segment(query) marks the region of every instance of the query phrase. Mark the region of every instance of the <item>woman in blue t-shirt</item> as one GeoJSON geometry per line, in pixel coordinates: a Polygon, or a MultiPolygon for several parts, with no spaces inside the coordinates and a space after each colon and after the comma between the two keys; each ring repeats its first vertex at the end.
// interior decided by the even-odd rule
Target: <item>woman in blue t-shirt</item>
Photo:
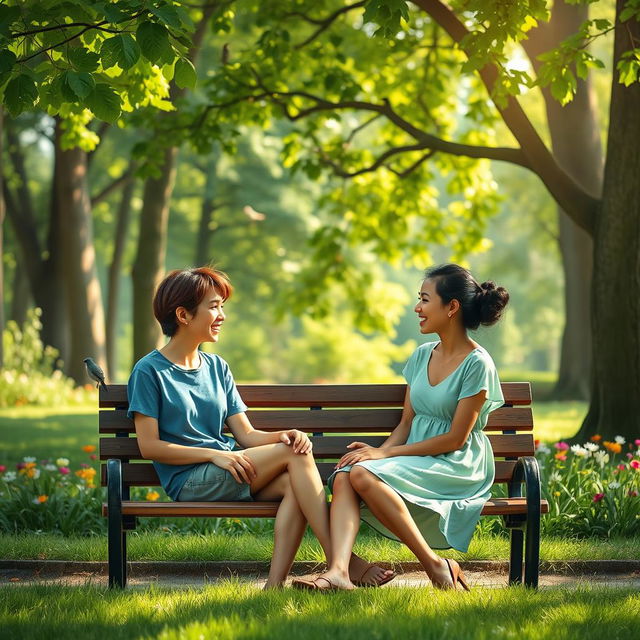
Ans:
{"type": "MultiPolygon", "coordinates": [[[[162,485],[171,498],[178,501],[280,501],[275,523],[273,556],[266,588],[282,586],[288,574],[308,522],[323,548],[328,562],[331,558],[328,512],[323,485],[311,452],[312,445],[307,435],[295,429],[267,432],[254,429],[250,423],[227,363],[219,356],[199,351],[202,342],[217,342],[225,317],[223,306],[232,293],[232,286],[223,272],[203,267],[194,269],[172,271],[159,285],[153,301],[154,314],[169,340],[165,346],[146,355],[136,363],[128,383],[129,415],[134,420],[139,447],[143,458],[152,459],[162,485]],[[222,433],[225,423],[233,433],[233,439],[222,433]]],[[[377,586],[389,581],[394,574],[351,554],[349,568],[350,579],[359,584],[377,586]]]]}

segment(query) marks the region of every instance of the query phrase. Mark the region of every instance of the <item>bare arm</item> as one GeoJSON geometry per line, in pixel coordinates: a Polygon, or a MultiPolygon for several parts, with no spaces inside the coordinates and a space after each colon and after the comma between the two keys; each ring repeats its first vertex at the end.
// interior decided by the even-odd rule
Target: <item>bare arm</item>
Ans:
{"type": "Polygon", "coordinates": [[[257,474],[252,462],[240,452],[226,451],[211,448],[186,446],[168,442],[160,439],[157,419],[135,411],[134,420],[139,448],[143,458],[166,464],[176,465],[205,463],[209,462],[229,471],[239,483],[244,482],[250,483],[257,474]]]}
{"type": "Polygon", "coordinates": [[[303,432],[294,429],[269,432],[254,429],[244,411],[227,418],[226,422],[233,434],[237,442],[244,448],[249,448],[269,444],[281,442],[292,445],[295,453],[307,453],[311,451],[312,447],[310,440],[303,432]]]}
{"type": "Polygon", "coordinates": [[[397,426],[381,446],[381,448],[388,448],[396,445],[400,445],[405,443],[408,437],[413,419],[415,416],[415,412],[410,402],[410,387],[407,385],[401,419],[397,426]]]}

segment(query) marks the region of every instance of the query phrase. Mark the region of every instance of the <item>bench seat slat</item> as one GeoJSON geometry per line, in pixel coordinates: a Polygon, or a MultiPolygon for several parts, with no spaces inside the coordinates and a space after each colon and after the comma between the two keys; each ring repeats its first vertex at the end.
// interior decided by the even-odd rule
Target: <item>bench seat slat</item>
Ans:
{"type": "MultiPolygon", "coordinates": [[[[166,502],[159,503],[130,501],[123,501],[122,506],[123,515],[129,515],[141,517],[159,516],[168,517],[196,517],[200,516],[217,517],[275,517],[279,503],[273,502],[166,502]]],[[[507,515],[526,514],[526,498],[491,498],[484,505],[481,515],[507,515]]],[[[541,513],[548,513],[548,501],[541,501],[541,513]]],[[[104,517],[108,515],[108,505],[103,504],[102,509],[104,517]]]]}
{"type": "MultiPolygon", "coordinates": [[[[122,463],[123,482],[125,486],[142,486],[146,487],[155,486],[161,486],[154,467],[148,463],[122,463]]],[[[495,483],[503,483],[507,482],[512,478],[514,469],[516,462],[507,460],[503,461],[498,460],[495,464],[495,483]]],[[[320,475],[325,484],[327,479],[333,471],[335,466],[335,462],[321,462],[317,464],[320,475]]],[[[104,463],[101,467],[101,480],[102,486],[106,486],[106,466],[104,463]]]]}
{"type": "MultiPolygon", "coordinates": [[[[309,384],[305,385],[238,385],[239,392],[248,407],[312,407],[316,406],[329,407],[369,406],[383,407],[402,406],[406,389],[406,384],[394,384],[322,385],[309,384]]],[[[531,391],[529,382],[509,382],[501,384],[506,405],[531,405],[531,391]]],[[[123,384],[111,384],[106,391],[100,387],[99,396],[99,406],[103,408],[123,407],[127,406],[127,387],[123,384]]]]}
{"type": "MultiPolygon", "coordinates": [[[[297,428],[306,432],[321,433],[336,431],[342,433],[364,433],[389,432],[397,426],[401,416],[401,409],[334,409],[317,411],[293,409],[247,411],[248,418],[256,429],[270,431],[288,428],[297,428]]],[[[530,407],[503,407],[492,412],[489,416],[485,431],[513,430],[518,431],[531,431],[533,427],[533,415],[530,407]]],[[[101,434],[116,433],[135,433],[134,420],[127,418],[125,410],[100,410],[99,415],[99,430],[101,434]]]]}
{"type": "MultiPolygon", "coordinates": [[[[531,434],[522,434],[506,435],[488,434],[495,457],[517,457],[534,454],[534,442],[531,434]]],[[[110,438],[100,438],[100,459],[105,460],[112,458],[131,460],[142,460],[136,438],[110,438]]],[[[348,451],[347,445],[354,441],[354,436],[317,436],[312,438],[314,458],[338,458],[348,451]]],[[[359,436],[358,440],[373,446],[380,446],[387,436],[359,436]]]]}

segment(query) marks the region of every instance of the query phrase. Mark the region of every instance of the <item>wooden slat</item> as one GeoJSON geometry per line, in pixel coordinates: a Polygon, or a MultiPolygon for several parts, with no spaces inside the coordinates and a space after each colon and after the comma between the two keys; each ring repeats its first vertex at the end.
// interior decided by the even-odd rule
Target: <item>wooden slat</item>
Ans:
{"type": "MultiPolygon", "coordinates": [[[[151,463],[123,463],[122,467],[124,484],[131,486],[159,486],[160,484],[157,474],[151,463]]],[[[508,482],[512,477],[515,465],[515,461],[502,461],[498,460],[495,464],[495,483],[501,483],[508,482]]],[[[317,466],[321,477],[324,483],[335,469],[335,462],[319,462],[317,466]]],[[[101,467],[101,482],[102,486],[106,486],[106,466],[104,463],[101,467]]]]}
{"type": "MultiPolygon", "coordinates": [[[[123,501],[122,510],[124,515],[143,517],[159,516],[168,517],[275,517],[279,504],[278,502],[164,502],[160,503],[127,501],[123,501]]],[[[491,498],[485,504],[480,515],[513,515],[526,513],[526,498],[491,498]]],[[[541,501],[541,513],[548,513],[548,505],[547,501],[541,501]]],[[[102,504],[102,511],[104,516],[108,516],[108,509],[107,504],[102,504]]]]}
{"type": "MultiPolygon", "coordinates": [[[[315,406],[328,407],[385,407],[402,406],[406,389],[404,384],[368,385],[238,385],[239,392],[248,406],[256,408],[281,407],[311,407],[315,406]]],[[[531,401],[530,383],[525,382],[501,383],[506,405],[529,405],[531,401]]],[[[101,388],[99,394],[99,406],[103,408],[126,407],[128,403],[126,384],[111,384],[106,392],[101,388]]]]}
{"type": "MultiPolygon", "coordinates": [[[[534,454],[534,442],[531,434],[506,435],[489,434],[489,438],[495,457],[517,457],[534,454]]],[[[142,460],[136,438],[101,438],[99,443],[100,447],[100,459],[105,460],[113,458],[132,460],[142,460]]],[[[325,436],[312,438],[314,458],[338,458],[348,451],[347,445],[354,441],[354,436],[325,436]]],[[[358,440],[374,446],[380,446],[387,436],[360,436],[358,440]]]]}
{"type": "MultiPolygon", "coordinates": [[[[254,428],[269,431],[291,428],[297,428],[306,432],[314,433],[321,432],[363,433],[390,432],[397,426],[401,415],[401,409],[378,408],[380,409],[367,409],[291,410],[268,410],[248,411],[247,414],[254,428]]],[[[531,431],[533,427],[533,415],[530,407],[503,407],[492,412],[489,416],[485,431],[513,430],[518,431],[531,431]]],[[[99,415],[99,430],[102,434],[122,432],[127,433],[135,433],[133,420],[128,418],[125,410],[100,410],[99,415]]]]}

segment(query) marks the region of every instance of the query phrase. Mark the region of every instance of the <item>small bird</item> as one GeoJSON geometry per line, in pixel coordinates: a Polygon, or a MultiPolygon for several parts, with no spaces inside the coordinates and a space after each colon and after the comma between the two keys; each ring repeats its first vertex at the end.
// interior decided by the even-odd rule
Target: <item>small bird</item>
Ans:
{"type": "Polygon", "coordinates": [[[96,364],[94,360],[88,357],[83,360],[85,364],[89,377],[93,380],[97,382],[96,389],[101,385],[103,387],[104,391],[108,391],[107,385],[105,383],[104,377],[104,373],[100,366],[96,364]]]}

